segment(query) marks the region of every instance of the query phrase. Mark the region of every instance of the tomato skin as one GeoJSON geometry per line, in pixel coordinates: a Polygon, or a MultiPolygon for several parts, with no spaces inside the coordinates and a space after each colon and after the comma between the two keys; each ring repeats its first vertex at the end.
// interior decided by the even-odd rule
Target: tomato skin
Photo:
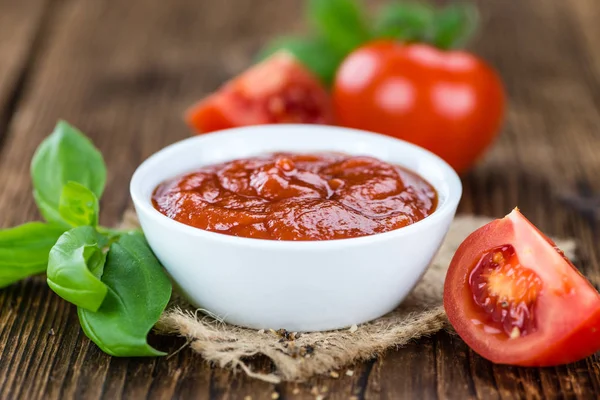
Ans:
{"type": "Polygon", "coordinates": [[[336,119],[340,125],[382,133],[412,142],[437,154],[459,172],[468,170],[491,143],[498,132],[504,113],[505,97],[500,78],[485,62],[471,54],[460,51],[445,52],[424,44],[404,44],[389,40],[380,40],[368,44],[356,50],[347,57],[338,70],[333,89],[333,97],[336,119]]]}
{"type": "Polygon", "coordinates": [[[189,126],[198,133],[207,133],[212,131],[241,126],[277,123],[310,123],[333,124],[333,111],[329,94],[317,79],[288,52],[280,52],[245,71],[225,84],[216,92],[190,107],[185,113],[185,119],[189,126]]]}
{"type": "Polygon", "coordinates": [[[189,126],[193,127],[199,133],[206,132],[210,132],[218,130],[231,128],[236,125],[227,117],[219,106],[218,107],[219,100],[213,95],[189,109],[186,113],[186,120],[189,126]]]}
{"type": "Polygon", "coordinates": [[[458,334],[472,349],[483,357],[495,363],[525,366],[550,366],[574,362],[593,354],[600,349],[600,295],[588,281],[566,260],[555,250],[553,242],[522,216],[518,210],[514,211],[503,219],[496,220],[475,231],[461,244],[452,260],[446,277],[444,289],[444,306],[450,322],[458,334]],[[537,299],[536,308],[537,331],[514,339],[488,333],[474,323],[478,316],[467,281],[470,273],[480,256],[488,250],[503,244],[510,244],[515,247],[520,263],[540,276],[544,286],[537,299]]]}
{"type": "Polygon", "coordinates": [[[551,366],[571,363],[587,357],[593,354],[600,349],[600,310],[596,310],[592,315],[569,336],[549,347],[545,353],[523,365],[526,366],[551,366]]]}

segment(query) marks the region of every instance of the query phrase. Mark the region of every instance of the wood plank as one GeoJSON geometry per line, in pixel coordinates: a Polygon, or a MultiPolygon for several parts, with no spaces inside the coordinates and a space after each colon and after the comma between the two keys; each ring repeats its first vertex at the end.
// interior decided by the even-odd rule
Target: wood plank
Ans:
{"type": "Polygon", "coordinates": [[[367,384],[365,398],[375,398],[388,400],[410,398],[415,395],[424,400],[437,398],[436,377],[436,360],[437,354],[434,348],[434,341],[430,338],[426,338],[414,343],[410,343],[400,351],[387,351],[374,365],[367,384]]]}
{"type": "MultiPolygon", "coordinates": [[[[52,14],[47,0],[26,0],[19,2],[0,0],[0,54],[2,58],[0,65],[0,149],[7,134],[7,128],[18,105],[26,85],[30,70],[35,61],[52,14]]],[[[0,326],[0,357],[2,361],[0,369],[0,396],[7,385],[14,383],[20,386],[19,389],[26,389],[22,384],[24,374],[20,362],[28,356],[18,344],[24,340],[43,345],[53,314],[62,312],[56,304],[49,304],[47,293],[37,299],[28,296],[28,290],[34,290],[38,284],[33,282],[22,286],[10,288],[0,293],[0,313],[3,317],[0,326]]]]}
{"type": "Polygon", "coordinates": [[[6,133],[9,121],[16,108],[32,63],[43,40],[44,31],[46,27],[49,14],[49,0],[25,0],[16,2],[11,0],[0,0],[0,52],[2,59],[0,66],[0,146],[6,133]]]}
{"type": "Polygon", "coordinates": [[[453,398],[454,396],[464,399],[474,398],[476,393],[472,370],[470,366],[469,351],[468,346],[455,335],[441,334],[436,335],[436,370],[438,378],[437,383],[437,391],[440,398],[453,398]]]}
{"type": "MultiPolygon", "coordinates": [[[[35,147],[51,130],[57,118],[65,118],[84,130],[103,152],[110,171],[106,198],[102,202],[102,223],[115,224],[128,204],[127,182],[135,167],[147,156],[169,143],[189,135],[180,118],[183,109],[225,80],[247,66],[260,44],[275,31],[295,25],[301,4],[283,1],[276,6],[264,2],[258,8],[253,1],[238,1],[235,8],[187,1],[171,1],[167,10],[161,3],[61,2],[38,63],[34,67],[21,105],[10,126],[10,133],[0,158],[0,169],[6,176],[7,189],[0,194],[0,207],[19,211],[1,216],[1,226],[8,226],[29,220],[36,215],[29,193],[28,164],[35,147]],[[230,25],[252,34],[245,35],[229,30],[230,25]],[[256,18],[245,18],[254,13],[256,18]]],[[[236,398],[240,392],[269,396],[274,392],[284,394],[286,388],[270,385],[219,369],[210,369],[199,357],[184,351],[171,358],[144,360],[111,358],[102,353],[83,336],[79,329],[74,309],[48,291],[42,279],[35,279],[1,292],[0,303],[5,306],[0,317],[6,333],[3,344],[5,364],[0,373],[9,378],[1,389],[4,396],[30,398],[118,398],[133,396],[158,398],[218,396],[236,398]],[[8,368],[14,365],[41,373],[37,378],[8,368]],[[44,331],[36,324],[37,316],[44,316],[44,331]],[[53,333],[48,340],[43,334],[50,329],[53,333]]],[[[165,337],[160,348],[173,352],[181,345],[180,341],[165,337]]]]}
{"type": "MultiPolygon", "coordinates": [[[[0,55],[11,54],[10,62],[0,65],[0,104],[15,104],[4,146],[0,151],[0,175],[4,186],[0,194],[0,211],[0,226],[5,227],[29,220],[37,214],[29,194],[28,165],[34,149],[61,116],[88,133],[105,154],[110,173],[106,197],[102,202],[102,223],[115,224],[128,204],[127,182],[138,162],[163,146],[188,135],[180,117],[183,108],[247,65],[262,42],[275,33],[300,28],[301,2],[236,0],[235,4],[181,0],[157,3],[148,0],[83,2],[71,0],[53,2],[51,22],[33,55],[29,53],[42,12],[35,0],[16,2],[0,0],[0,55]],[[18,87],[19,103],[13,103],[15,82],[27,62],[32,63],[18,87]],[[1,22],[18,19],[37,22],[8,28],[1,22]]],[[[600,396],[600,364],[597,356],[569,366],[549,369],[527,369],[492,365],[472,352],[458,337],[443,333],[388,353],[374,362],[352,367],[353,376],[319,377],[302,384],[271,385],[210,366],[186,349],[167,359],[119,359],[106,356],[85,338],[78,326],[74,309],[51,293],[42,279],[33,279],[0,291],[0,398],[231,398],[269,398],[275,392],[282,398],[315,399],[314,387],[328,398],[550,398],[555,397],[592,398],[600,396]]],[[[460,211],[502,216],[517,204],[540,227],[551,234],[575,236],[581,243],[578,266],[600,286],[598,239],[590,219],[565,209],[558,200],[563,190],[582,192],[578,182],[584,182],[592,192],[600,190],[595,176],[600,167],[598,84],[600,51],[598,47],[595,21],[600,5],[591,0],[509,2],[498,0],[485,2],[487,23],[474,48],[497,66],[506,81],[511,105],[503,135],[483,163],[464,179],[465,193],[460,211]]],[[[183,343],[174,338],[156,338],[159,347],[174,353],[183,343]]],[[[263,359],[252,364],[256,368],[268,368],[263,359]]]]}
{"type": "MultiPolygon", "coordinates": [[[[597,132],[600,125],[600,114],[595,100],[600,90],[599,80],[591,78],[589,58],[599,55],[597,49],[583,48],[581,32],[589,32],[588,24],[569,22],[564,15],[570,15],[572,7],[581,6],[579,1],[558,2],[496,2],[486,3],[489,8],[486,29],[475,47],[498,67],[507,84],[511,105],[503,135],[487,159],[467,180],[466,191],[470,198],[468,211],[484,212],[500,216],[517,204],[538,227],[552,235],[575,236],[582,244],[577,265],[597,286],[600,282],[597,241],[592,232],[594,222],[565,208],[559,199],[565,191],[579,192],[578,182],[591,182],[593,172],[600,167],[600,145],[597,132]]],[[[541,369],[492,366],[492,376],[484,387],[495,389],[501,398],[529,398],[536,399],[561,397],[584,398],[598,398],[597,374],[588,366],[596,362],[597,355],[585,361],[555,369],[541,369]]],[[[473,371],[477,390],[481,390],[481,372],[473,371]]],[[[593,8],[600,10],[598,3],[587,2],[588,12],[593,8]]],[[[591,191],[598,191],[598,182],[593,182],[591,191]]],[[[480,398],[492,398],[492,393],[488,393],[480,398]]]]}

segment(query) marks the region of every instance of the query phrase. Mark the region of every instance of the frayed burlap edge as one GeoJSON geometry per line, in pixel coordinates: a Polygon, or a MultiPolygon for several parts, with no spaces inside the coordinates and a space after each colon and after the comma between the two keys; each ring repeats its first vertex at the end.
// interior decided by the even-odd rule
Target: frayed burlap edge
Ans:
{"type": "MultiPolygon", "coordinates": [[[[180,335],[188,339],[190,347],[205,359],[223,368],[240,369],[251,377],[273,383],[284,381],[303,381],[315,375],[329,373],[359,361],[370,359],[390,348],[403,346],[410,341],[436,332],[445,328],[450,328],[442,305],[443,283],[448,265],[458,245],[473,231],[488,222],[489,218],[469,216],[457,216],[454,221],[442,246],[427,272],[408,298],[396,309],[386,315],[368,323],[342,330],[298,334],[282,331],[247,329],[225,323],[204,310],[196,310],[176,296],[155,327],[159,333],[180,335]],[[275,368],[273,373],[253,372],[246,361],[256,355],[264,355],[271,360],[275,368]]],[[[574,255],[575,241],[569,240],[557,240],[557,244],[571,259],[574,255]]],[[[129,211],[124,216],[123,227],[139,226],[134,212],[129,211]]]]}
{"type": "Polygon", "coordinates": [[[240,368],[250,376],[272,383],[278,383],[282,380],[291,381],[302,381],[314,375],[336,370],[357,361],[369,359],[389,348],[405,344],[412,339],[437,332],[447,326],[447,321],[442,307],[410,313],[395,311],[367,325],[339,331],[305,333],[292,340],[286,340],[277,332],[252,330],[226,324],[207,316],[199,316],[196,312],[175,307],[167,311],[162,317],[157,326],[158,332],[179,334],[191,340],[190,347],[207,359],[222,367],[240,368]],[[257,373],[252,371],[243,360],[256,355],[264,355],[274,363],[277,372],[272,374],[257,373]]]}

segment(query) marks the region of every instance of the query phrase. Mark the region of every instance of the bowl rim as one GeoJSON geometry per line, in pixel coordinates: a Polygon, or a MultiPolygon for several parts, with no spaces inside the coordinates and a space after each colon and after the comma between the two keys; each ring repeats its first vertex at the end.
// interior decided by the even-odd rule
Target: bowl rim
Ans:
{"type": "MultiPolygon", "coordinates": [[[[268,248],[272,250],[329,250],[347,246],[366,245],[374,242],[397,239],[423,229],[427,229],[442,221],[450,213],[454,213],[462,195],[462,184],[455,170],[441,158],[433,153],[421,147],[403,140],[380,134],[357,129],[325,125],[293,124],[269,124],[238,127],[190,137],[173,143],[154,153],[143,161],[136,169],[130,181],[130,195],[138,213],[144,212],[158,223],[172,229],[178,230],[187,235],[204,239],[224,242],[234,245],[259,248],[268,248]],[[150,198],[146,199],[143,194],[144,188],[141,181],[144,175],[149,174],[148,170],[156,169],[167,158],[172,160],[177,159],[177,155],[180,151],[184,151],[190,142],[212,140],[217,137],[245,134],[251,134],[256,131],[287,128],[298,129],[314,129],[351,132],[355,135],[382,139],[399,144],[418,153],[441,172],[444,180],[448,187],[447,196],[443,202],[439,202],[433,213],[421,220],[409,225],[390,231],[369,235],[351,238],[307,241],[288,241],[241,237],[205,230],[182,223],[168,217],[155,209],[150,198]]],[[[433,183],[429,182],[439,195],[441,189],[433,183]]],[[[198,168],[203,165],[199,163],[198,168]]]]}

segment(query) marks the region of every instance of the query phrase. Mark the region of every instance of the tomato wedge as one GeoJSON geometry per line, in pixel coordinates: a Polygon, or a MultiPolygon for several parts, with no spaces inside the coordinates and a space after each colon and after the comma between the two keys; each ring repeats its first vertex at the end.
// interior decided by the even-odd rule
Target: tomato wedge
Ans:
{"type": "Polygon", "coordinates": [[[333,124],[333,111],[330,98],[326,90],[314,76],[287,51],[277,53],[228,82],[221,88],[186,111],[185,118],[188,124],[198,133],[205,133],[217,130],[241,126],[278,123],[300,123],[333,124]]]}
{"type": "Polygon", "coordinates": [[[452,325],[463,340],[476,352],[491,362],[524,366],[550,366],[573,362],[591,355],[600,349],[600,294],[579,272],[556,245],[515,209],[503,219],[496,220],[475,231],[461,244],[451,262],[445,282],[444,293],[444,306],[452,325]]]}

